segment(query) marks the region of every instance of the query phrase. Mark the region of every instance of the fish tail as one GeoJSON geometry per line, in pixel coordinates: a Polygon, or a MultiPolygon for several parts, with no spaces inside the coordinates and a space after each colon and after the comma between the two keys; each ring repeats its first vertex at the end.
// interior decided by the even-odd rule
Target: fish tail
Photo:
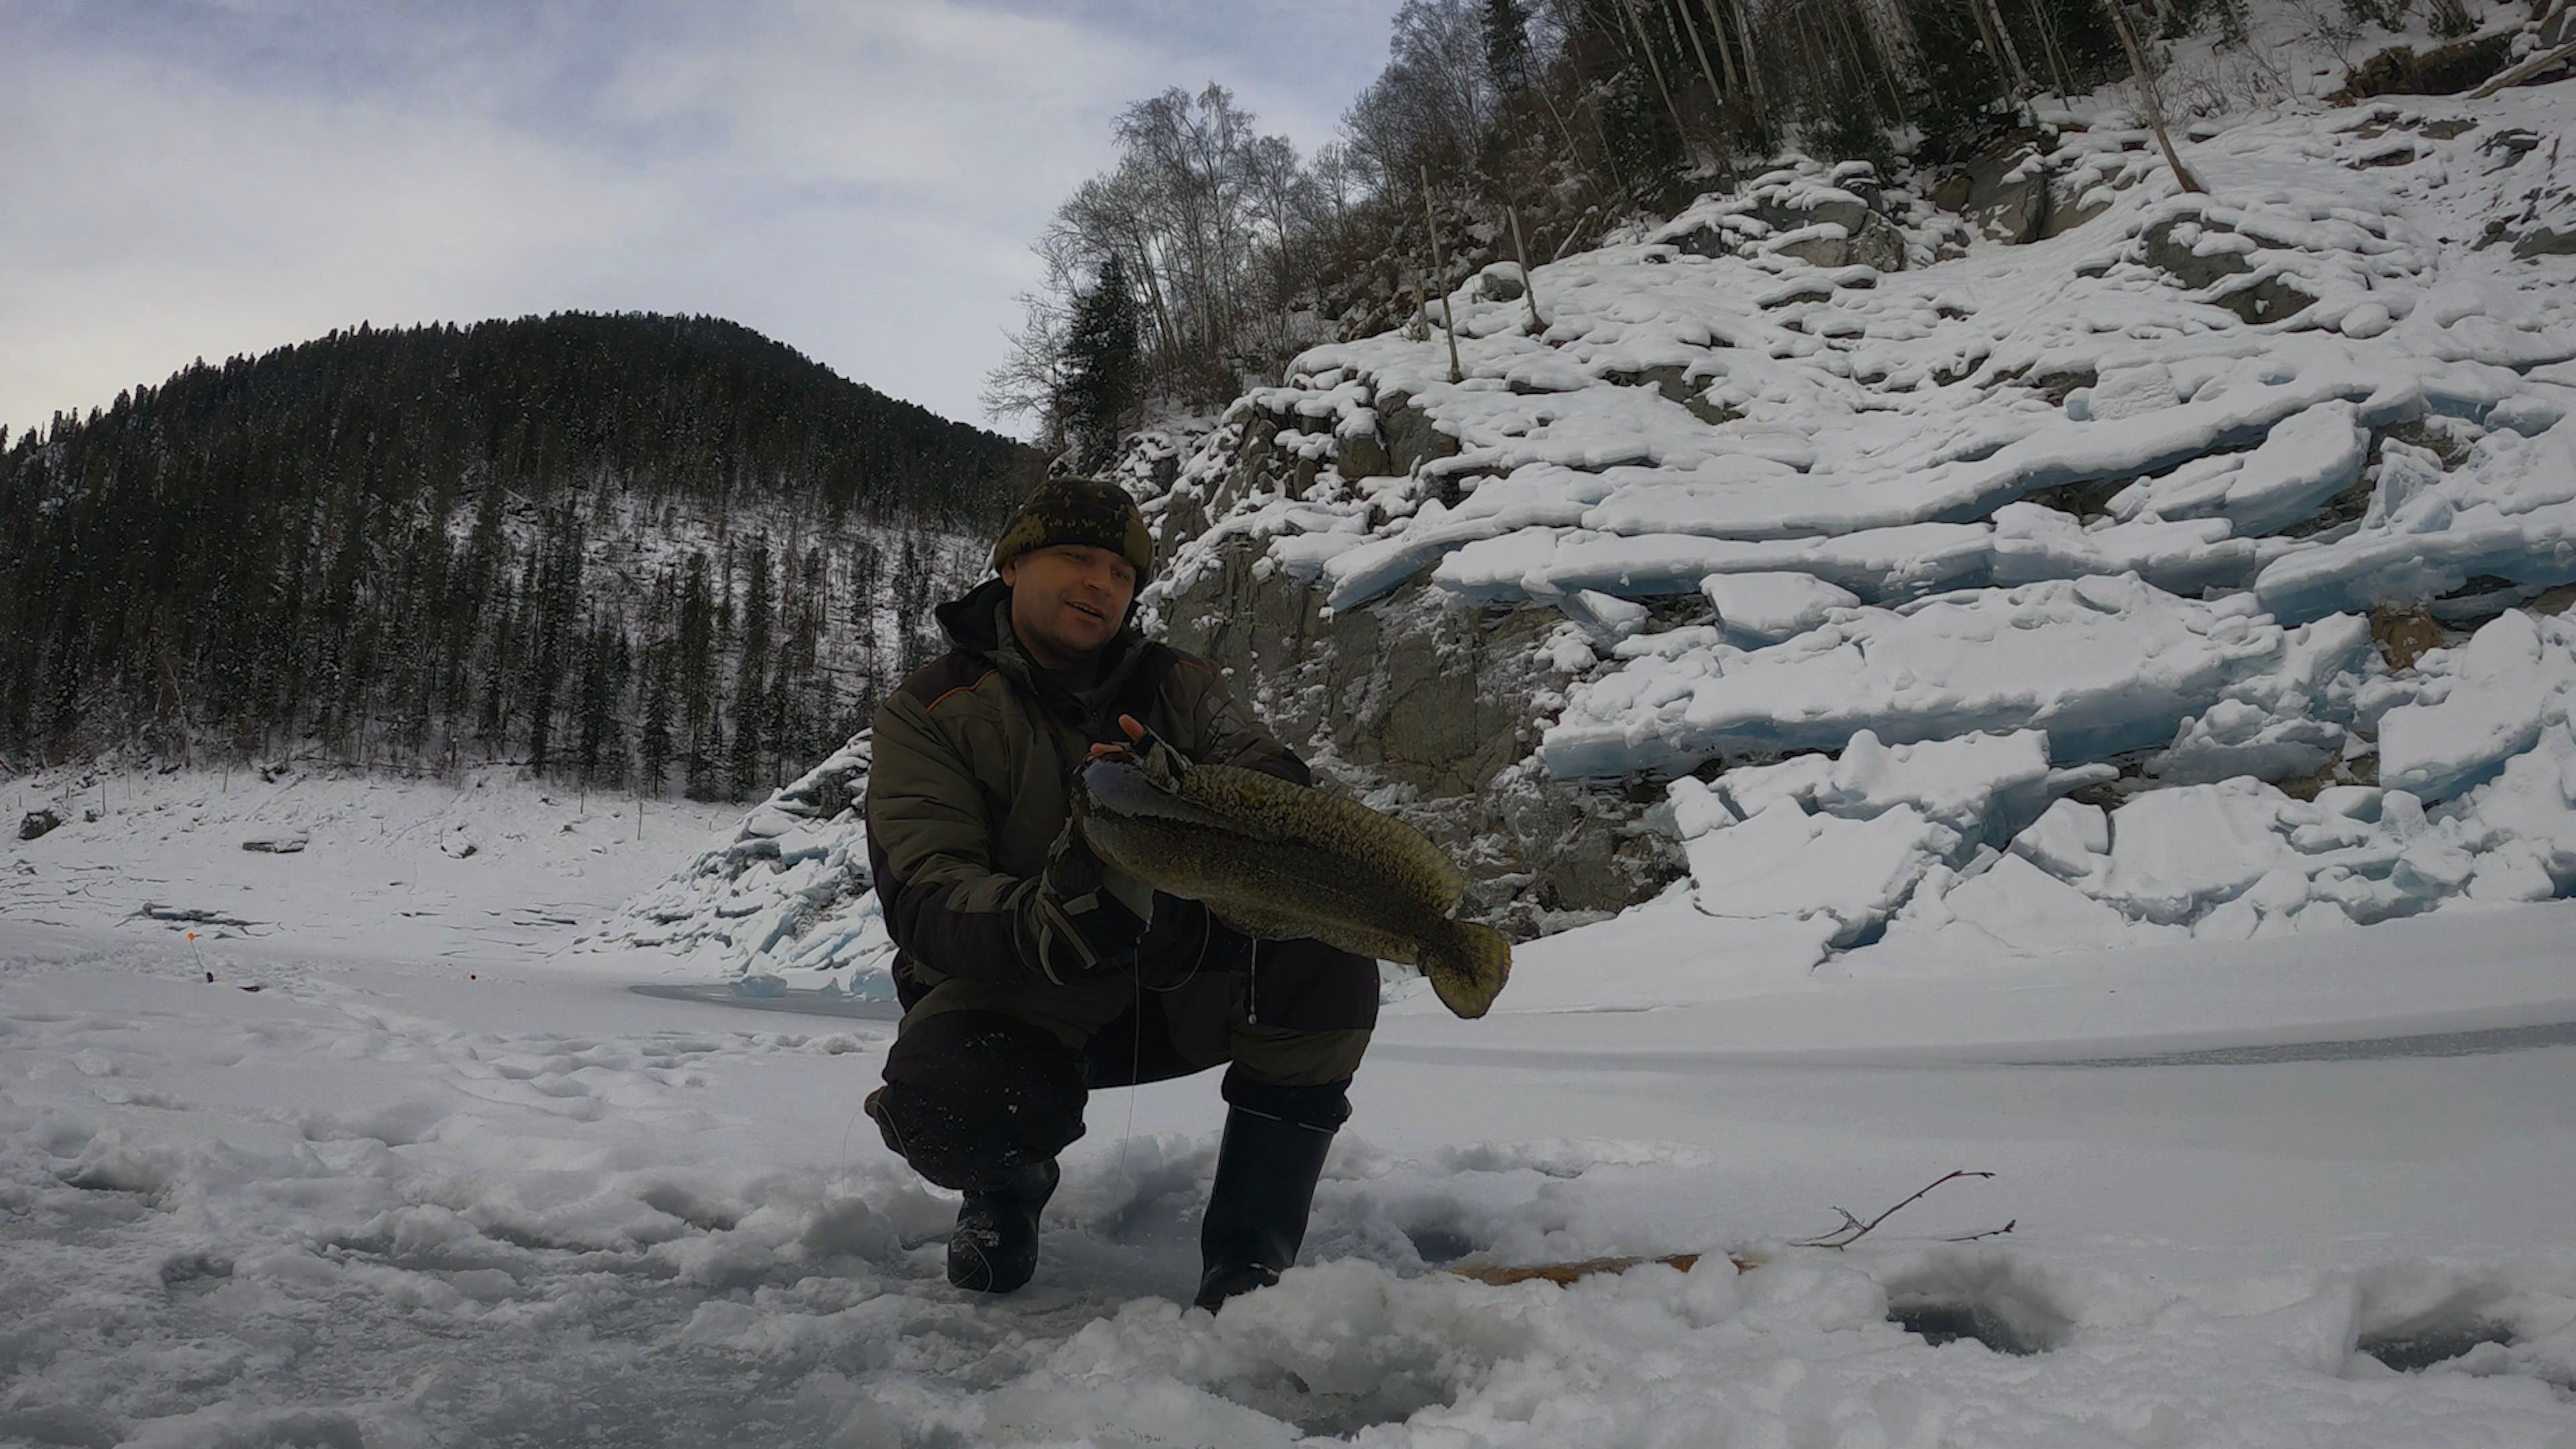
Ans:
{"type": "Polygon", "coordinates": [[[1424,943],[1420,965],[1441,1001],[1458,1017],[1472,1019],[1483,1016],[1507,982],[1511,965],[1509,941],[1499,932],[1478,922],[1450,921],[1440,937],[1424,943]]]}

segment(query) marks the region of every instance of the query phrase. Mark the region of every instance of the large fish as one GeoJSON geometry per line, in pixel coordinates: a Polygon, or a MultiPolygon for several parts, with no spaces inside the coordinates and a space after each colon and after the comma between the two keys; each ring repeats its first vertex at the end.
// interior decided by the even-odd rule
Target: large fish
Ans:
{"type": "Polygon", "coordinates": [[[1152,774],[1131,754],[1100,755],[1079,771],[1073,802],[1084,838],[1106,864],[1170,895],[1201,901],[1221,920],[1248,935],[1268,939],[1311,938],[1367,956],[1420,966],[1442,1002],[1459,1017],[1481,1017],[1504,986],[1511,966],[1509,942],[1493,928],[1451,917],[1466,884],[1458,868],[1417,830],[1365,806],[1263,774],[1229,766],[1194,765],[1172,778],[1152,774]]]}

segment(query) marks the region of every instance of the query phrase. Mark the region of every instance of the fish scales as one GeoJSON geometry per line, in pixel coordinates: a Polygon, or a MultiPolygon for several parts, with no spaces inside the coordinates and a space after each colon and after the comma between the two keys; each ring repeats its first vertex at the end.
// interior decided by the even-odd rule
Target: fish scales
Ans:
{"type": "Polygon", "coordinates": [[[1239,836],[1167,819],[1129,817],[1105,822],[1094,816],[1085,831],[1105,853],[1128,868],[1140,862],[1166,892],[1206,902],[1241,927],[1279,916],[1277,901],[1297,902],[1305,910],[1295,928],[1277,934],[1320,935],[1325,922],[1371,933],[1376,955],[1412,963],[1419,951],[1413,944],[1442,916],[1405,883],[1393,880],[1368,862],[1324,851],[1306,850],[1255,856],[1235,848],[1239,836]],[[1408,927],[1393,935],[1369,924],[1391,916],[1408,927]]]}
{"type": "Polygon", "coordinates": [[[1222,766],[1200,766],[1187,771],[1180,783],[1180,796],[1230,821],[1253,823],[1280,836],[1392,874],[1404,889],[1447,909],[1465,890],[1464,874],[1419,832],[1366,806],[1301,787],[1280,788],[1284,782],[1257,772],[1222,766]]]}
{"type": "Polygon", "coordinates": [[[1462,1017],[1482,1015],[1509,976],[1509,943],[1490,927],[1451,916],[1464,887],[1462,872],[1416,830],[1364,806],[1258,773],[1223,766],[1195,765],[1173,780],[1152,779],[1130,756],[1110,754],[1079,771],[1075,801],[1084,836],[1105,861],[1157,890],[1206,903],[1217,916],[1249,934],[1272,939],[1311,937],[1350,951],[1421,966],[1445,1005],[1462,1017]]]}

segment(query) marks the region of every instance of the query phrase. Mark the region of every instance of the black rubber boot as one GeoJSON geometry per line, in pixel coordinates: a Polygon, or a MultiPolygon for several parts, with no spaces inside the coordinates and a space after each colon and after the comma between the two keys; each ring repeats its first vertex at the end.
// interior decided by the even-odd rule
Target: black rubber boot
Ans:
{"type": "Polygon", "coordinates": [[[1056,1161],[1049,1159],[1019,1169],[994,1189],[966,1191],[948,1247],[947,1275],[951,1285],[979,1293],[1009,1293],[1025,1285],[1032,1276],[1038,1259],[1040,1213],[1058,1184],[1060,1173],[1056,1161]]]}
{"type": "Polygon", "coordinates": [[[1304,1236],[1316,1186],[1335,1131],[1236,1106],[1229,1110],[1209,1204],[1202,1225],[1203,1276],[1194,1304],[1215,1313],[1230,1298],[1275,1284],[1283,1271],[1294,1263],[1304,1236]]]}

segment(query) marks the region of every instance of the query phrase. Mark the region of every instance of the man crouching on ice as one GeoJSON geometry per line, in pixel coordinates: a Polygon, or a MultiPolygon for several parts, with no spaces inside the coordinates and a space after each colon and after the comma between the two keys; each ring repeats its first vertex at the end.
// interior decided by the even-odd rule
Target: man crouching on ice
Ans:
{"type": "Polygon", "coordinates": [[[1009,522],[991,556],[998,576],[936,610],[953,650],[913,675],[876,711],[867,816],[874,880],[898,954],[894,975],[905,1013],[879,1088],[865,1102],[888,1144],[927,1180],[965,1193],[946,1259],[953,1285],[996,1294],[1024,1286],[1037,1266],[1040,1212],[1059,1181],[1058,1154],[1081,1135],[1088,1090],[1162,1080],[1230,1063],[1221,1091],[1229,1107],[1202,1238],[1201,1308],[1270,1284],[1295,1260],[1330,1139],[1349,1114],[1347,1090],[1376,1022],[1376,963],[1312,940],[1254,942],[1219,923],[1198,903],[1155,893],[1146,919],[1116,899],[1070,821],[1069,777],[1101,747],[1163,751],[1311,783],[1304,762],[1252,723],[1205,664],[1129,627],[1128,606],[1153,569],[1153,541],[1135,504],[1114,484],[1081,478],[1045,482],[1009,522]]]}

